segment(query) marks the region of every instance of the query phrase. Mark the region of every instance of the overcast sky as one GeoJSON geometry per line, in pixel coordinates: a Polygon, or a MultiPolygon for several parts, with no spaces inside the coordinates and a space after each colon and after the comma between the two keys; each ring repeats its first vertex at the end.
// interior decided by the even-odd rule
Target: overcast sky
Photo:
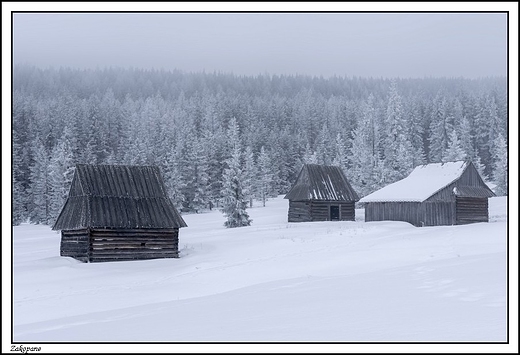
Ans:
{"type": "Polygon", "coordinates": [[[190,72],[217,71],[242,75],[275,74],[302,74],[328,77],[332,75],[372,77],[462,77],[507,76],[507,17],[505,13],[255,13],[86,13],[14,13],[13,18],[13,57],[15,63],[26,63],[40,66],[90,68],[114,66],[165,69],[178,69],[190,72]]]}

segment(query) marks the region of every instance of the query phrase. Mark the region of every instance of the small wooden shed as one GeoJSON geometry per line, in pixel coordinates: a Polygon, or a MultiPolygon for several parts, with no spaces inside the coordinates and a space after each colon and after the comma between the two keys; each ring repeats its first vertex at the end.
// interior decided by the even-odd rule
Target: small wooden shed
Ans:
{"type": "Polygon", "coordinates": [[[61,230],[61,238],[60,255],[71,257],[86,262],[118,261],[142,259],[169,258],[178,258],[178,229],[187,226],[169,198],[158,167],[152,166],[93,165],[77,165],[68,197],[53,227],[54,230],[61,230]]]}
{"type": "Polygon", "coordinates": [[[289,200],[288,222],[328,221],[340,220],[345,221],[355,221],[355,202],[359,199],[357,194],[351,186],[341,168],[336,166],[330,166],[311,164],[305,164],[302,168],[294,185],[284,198],[289,200]]]}
{"type": "Polygon", "coordinates": [[[458,225],[479,222],[488,222],[488,198],[495,196],[494,192],[486,185],[473,164],[469,161],[452,162],[429,164],[416,167],[406,178],[389,185],[362,198],[359,202],[365,204],[365,222],[391,220],[408,222],[416,226],[458,225]]]}

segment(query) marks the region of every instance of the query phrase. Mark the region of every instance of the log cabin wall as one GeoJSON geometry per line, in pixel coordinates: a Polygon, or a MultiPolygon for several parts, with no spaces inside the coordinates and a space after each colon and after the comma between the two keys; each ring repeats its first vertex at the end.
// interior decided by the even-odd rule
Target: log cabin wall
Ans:
{"type": "Polygon", "coordinates": [[[89,262],[89,231],[86,229],[82,229],[80,230],[65,230],[61,232],[60,256],[71,257],[84,262],[89,262]]]}
{"type": "Polygon", "coordinates": [[[323,201],[294,201],[290,200],[289,203],[288,221],[293,222],[327,221],[331,221],[330,212],[330,206],[339,206],[339,220],[346,221],[355,221],[355,202],[323,201]]]}
{"type": "Polygon", "coordinates": [[[343,203],[340,203],[340,220],[345,221],[355,221],[355,202],[347,202],[343,203]]]}
{"type": "Polygon", "coordinates": [[[127,230],[109,229],[93,229],[90,234],[90,239],[89,262],[117,261],[134,260],[141,260],[161,258],[178,258],[178,229],[131,229],[127,230]]]}
{"type": "Polygon", "coordinates": [[[330,205],[328,202],[324,201],[311,201],[311,215],[312,221],[326,221],[330,220],[329,216],[330,212],[330,205]]]}
{"type": "Polygon", "coordinates": [[[346,221],[355,221],[355,209],[354,202],[327,201],[311,201],[311,211],[312,221],[331,221],[330,210],[330,206],[339,206],[339,220],[346,221]]]}
{"type": "Polygon", "coordinates": [[[456,202],[456,224],[460,225],[464,224],[480,222],[489,222],[488,209],[488,198],[457,197],[456,202]]]}
{"type": "Polygon", "coordinates": [[[288,222],[308,222],[312,221],[311,212],[310,201],[294,201],[290,200],[289,203],[288,218],[288,222]]]}
{"type": "Polygon", "coordinates": [[[158,229],[154,230],[150,229],[146,230],[137,229],[131,230],[97,229],[90,230],[85,229],[74,231],[62,231],[60,251],[60,256],[72,257],[83,262],[121,261],[128,260],[140,260],[162,258],[178,258],[178,229],[158,229]]]}

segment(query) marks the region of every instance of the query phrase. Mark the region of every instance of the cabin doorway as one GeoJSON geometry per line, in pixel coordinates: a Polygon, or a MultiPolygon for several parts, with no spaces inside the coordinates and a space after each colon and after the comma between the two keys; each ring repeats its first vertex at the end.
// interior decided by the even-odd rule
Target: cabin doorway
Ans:
{"type": "Polygon", "coordinates": [[[338,220],[339,222],[339,206],[330,206],[330,219],[331,221],[338,220]]]}

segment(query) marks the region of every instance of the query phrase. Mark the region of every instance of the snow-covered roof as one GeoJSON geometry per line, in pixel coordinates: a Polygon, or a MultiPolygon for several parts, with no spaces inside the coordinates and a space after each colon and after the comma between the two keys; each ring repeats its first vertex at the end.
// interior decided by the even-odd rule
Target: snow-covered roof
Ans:
{"type": "Polygon", "coordinates": [[[465,170],[468,163],[464,161],[456,161],[458,162],[437,163],[419,166],[412,171],[409,176],[401,180],[386,186],[360,199],[359,202],[422,202],[459,178],[465,170]]]}

